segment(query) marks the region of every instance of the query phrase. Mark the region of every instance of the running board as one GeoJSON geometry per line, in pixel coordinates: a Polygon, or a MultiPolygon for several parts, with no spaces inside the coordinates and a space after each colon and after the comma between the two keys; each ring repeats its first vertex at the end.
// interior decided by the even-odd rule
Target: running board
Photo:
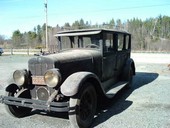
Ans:
{"type": "Polygon", "coordinates": [[[120,82],[116,83],[118,84],[113,85],[113,87],[109,89],[106,93],[106,96],[109,98],[113,98],[115,95],[116,94],[125,87],[128,83],[127,81],[122,81],[120,82]]]}

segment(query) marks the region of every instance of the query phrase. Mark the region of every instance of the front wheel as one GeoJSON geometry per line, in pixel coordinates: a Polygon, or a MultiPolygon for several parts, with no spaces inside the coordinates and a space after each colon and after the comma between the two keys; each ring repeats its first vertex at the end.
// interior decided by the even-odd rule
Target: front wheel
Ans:
{"type": "Polygon", "coordinates": [[[91,125],[96,111],[96,107],[97,101],[96,91],[94,87],[91,83],[85,83],[76,96],[72,98],[71,97],[69,103],[70,107],[69,114],[69,119],[71,123],[72,126],[77,128],[79,127],[83,128],[87,128],[91,125]]]}
{"type": "MultiPolygon", "coordinates": [[[[10,105],[6,105],[6,109],[9,114],[15,117],[19,117],[17,118],[23,117],[29,115],[32,110],[32,108],[20,107],[21,106],[10,105]]],[[[22,98],[26,98],[30,99],[31,98],[30,93],[28,90],[25,90],[25,91],[21,93],[18,97],[22,98]]],[[[17,90],[16,90],[12,92],[6,92],[6,95],[9,96],[13,96],[13,97],[17,94],[17,90]]]]}

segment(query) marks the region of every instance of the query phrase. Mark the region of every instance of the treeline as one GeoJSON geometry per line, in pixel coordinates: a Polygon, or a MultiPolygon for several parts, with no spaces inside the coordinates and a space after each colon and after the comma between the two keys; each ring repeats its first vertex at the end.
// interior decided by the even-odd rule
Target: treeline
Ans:
{"type": "MultiPolygon", "coordinates": [[[[93,25],[89,22],[82,19],[78,20],[71,24],[68,22],[65,23],[63,27],[58,25],[55,27],[48,26],[48,39],[49,45],[48,43],[49,50],[53,50],[56,46],[56,40],[54,36],[55,35],[57,31],[68,30],[73,29],[77,29],[98,28],[103,28],[121,30],[127,31],[131,33],[132,35],[132,48],[133,50],[152,51],[165,51],[170,52],[170,17],[168,16],[161,16],[161,15],[155,18],[149,18],[143,21],[141,19],[135,18],[125,21],[127,22],[123,22],[119,19],[115,20],[116,19],[111,19],[111,20],[102,24],[97,24],[93,25]]],[[[4,45],[4,47],[21,48],[45,48],[45,24],[41,26],[39,25],[35,26],[33,30],[34,31],[32,31],[21,33],[19,29],[13,32],[11,40],[6,41],[8,45],[5,45],[5,41],[1,35],[0,38],[0,45],[4,45]]]]}
{"type": "MultiPolygon", "coordinates": [[[[33,31],[30,31],[22,33],[21,34],[20,30],[17,30],[13,32],[12,37],[12,47],[22,48],[26,47],[33,48],[41,48],[45,47],[45,38],[46,34],[45,36],[46,25],[45,24],[41,26],[39,25],[38,25],[35,27],[34,27],[33,31]]],[[[48,37],[52,35],[53,33],[54,35],[53,31],[56,29],[50,26],[48,26],[48,37]]]]}

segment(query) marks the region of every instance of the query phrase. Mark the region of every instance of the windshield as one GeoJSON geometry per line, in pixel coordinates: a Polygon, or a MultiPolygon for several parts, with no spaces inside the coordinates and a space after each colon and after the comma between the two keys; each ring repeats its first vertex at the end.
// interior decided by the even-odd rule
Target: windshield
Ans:
{"type": "Polygon", "coordinates": [[[100,49],[100,42],[102,41],[99,35],[91,35],[87,36],[88,35],[84,36],[63,36],[58,38],[58,40],[61,46],[60,45],[60,49],[65,50],[73,48],[91,48],[100,49]]]}

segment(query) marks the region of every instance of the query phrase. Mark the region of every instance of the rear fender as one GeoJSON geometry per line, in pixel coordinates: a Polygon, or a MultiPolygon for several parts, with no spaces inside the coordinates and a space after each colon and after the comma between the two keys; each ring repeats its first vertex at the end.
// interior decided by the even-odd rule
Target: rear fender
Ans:
{"type": "Polygon", "coordinates": [[[133,60],[133,58],[132,60],[131,58],[127,60],[126,63],[126,64],[123,70],[122,76],[122,80],[126,80],[130,70],[131,67],[133,71],[133,75],[137,74],[135,72],[135,64],[133,60]]]}
{"type": "Polygon", "coordinates": [[[61,93],[66,96],[73,96],[78,93],[79,90],[83,84],[83,83],[89,79],[93,79],[93,81],[98,81],[98,83],[100,83],[97,76],[94,74],[90,72],[78,72],[76,73],[75,73],[71,75],[65,80],[61,86],[61,93]]]}

